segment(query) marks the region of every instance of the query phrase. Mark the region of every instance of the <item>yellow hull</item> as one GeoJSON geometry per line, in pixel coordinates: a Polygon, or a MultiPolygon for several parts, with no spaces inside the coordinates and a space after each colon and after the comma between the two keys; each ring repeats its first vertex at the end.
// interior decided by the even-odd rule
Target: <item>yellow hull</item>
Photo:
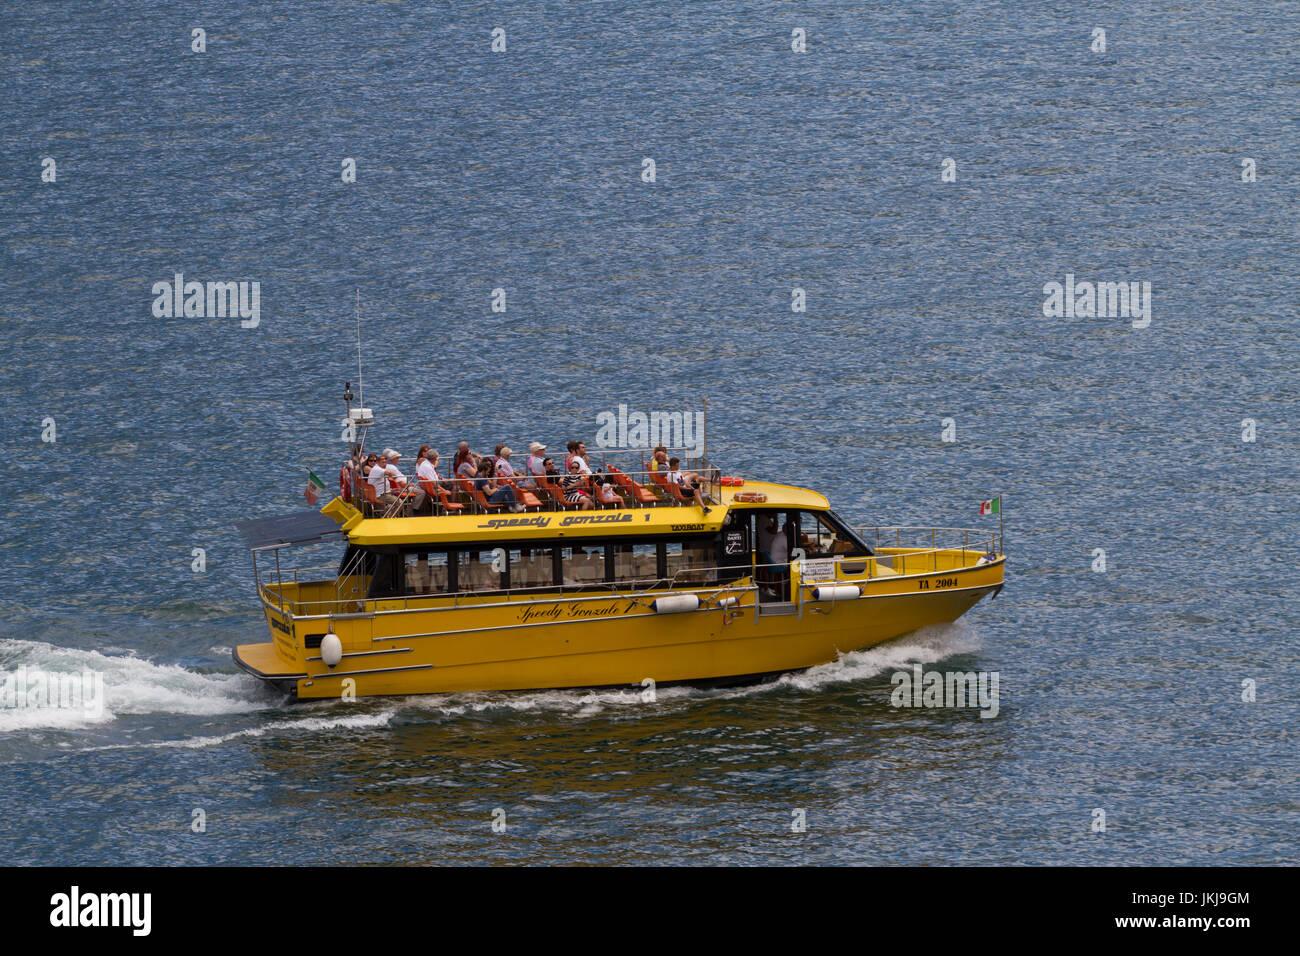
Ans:
{"type": "MultiPolygon", "coordinates": [[[[1003,583],[1004,559],[976,566],[971,551],[927,552],[924,561],[944,570],[901,575],[873,562],[858,575],[836,571],[835,585],[855,584],[862,596],[847,600],[817,600],[816,585],[791,580],[791,603],[754,605],[758,595],[745,579],[728,588],[698,588],[702,608],[682,613],[656,613],[651,602],[665,592],[631,595],[558,592],[346,602],[344,613],[293,615],[297,585],[285,585],[285,594],[263,593],[273,641],[234,649],[238,665],[307,699],[503,690],[729,681],[809,668],[929,625],[953,621],[1003,583]],[[331,669],[321,660],[320,637],[326,631],[339,635],[343,650],[342,660],[331,669]]],[[[888,549],[892,555],[905,555],[909,549],[888,549]]]]}

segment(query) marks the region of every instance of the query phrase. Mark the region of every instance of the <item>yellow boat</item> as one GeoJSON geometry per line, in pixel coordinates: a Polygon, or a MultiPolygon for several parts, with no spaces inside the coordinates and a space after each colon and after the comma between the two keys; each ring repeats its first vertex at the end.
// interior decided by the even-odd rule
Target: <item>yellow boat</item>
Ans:
{"type": "MultiPolygon", "coordinates": [[[[850,528],[815,490],[723,476],[699,461],[709,511],[671,495],[629,493],[623,507],[577,511],[547,500],[521,513],[482,510],[466,497],[462,512],[415,517],[387,516],[337,496],[320,509],[241,524],[253,552],[254,576],[272,640],[235,647],[234,660],[242,668],[301,699],[497,690],[744,683],[819,665],[929,625],[951,622],[1004,584],[1000,534],[970,529],[850,528]],[[284,548],[336,537],[347,543],[338,571],[328,575],[290,571],[281,559],[284,548]]],[[[625,487],[657,488],[648,475],[644,487],[628,473],[625,487]]]]}

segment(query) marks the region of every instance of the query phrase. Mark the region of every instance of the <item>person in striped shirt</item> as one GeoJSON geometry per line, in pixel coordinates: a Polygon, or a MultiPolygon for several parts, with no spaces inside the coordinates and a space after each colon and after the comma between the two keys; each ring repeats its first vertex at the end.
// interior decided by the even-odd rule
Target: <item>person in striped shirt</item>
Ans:
{"type": "Polygon", "coordinates": [[[571,504],[578,504],[582,510],[590,510],[594,508],[594,502],[587,492],[588,478],[582,471],[580,460],[575,457],[568,462],[568,474],[561,478],[560,482],[565,501],[571,504]]]}

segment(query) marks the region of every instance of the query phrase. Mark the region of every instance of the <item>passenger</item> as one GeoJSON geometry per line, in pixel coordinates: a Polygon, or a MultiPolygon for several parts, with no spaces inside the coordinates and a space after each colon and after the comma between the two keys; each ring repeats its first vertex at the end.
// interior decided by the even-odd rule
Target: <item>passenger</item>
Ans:
{"type": "Polygon", "coordinates": [[[702,508],[704,515],[710,513],[711,509],[705,505],[701,490],[702,478],[698,474],[690,472],[684,474],[679,470],[680,458],[674,457],[669,460],[669,469],[665,477],[667,481],[677,484],[683,492],[692,494],[696,502],[702,508]]]}
{"type": "Polygon", "coordinates": [[[620,507],[624,505],[624,501],[618,493],[612,479],[607,475],[602,474],[595,477],[596,487],[596,498],[602,504],[620,507]]]}
{"type": "Polygon", "coordinates": [[[558,481],[563,477],[559,472],[554,460],[550,457],[545,457],[542,462],[544,473],[550,481],[558,481]]]}
{"type": "MultiPolygon", "coordinates": [[[[430,482],[435,489],[445,489],[449,490],[453,487],[449,481],[442,478],[437,468],[440,458],[438,452],[426,445],[421,447],[420,456],[416,470],[418,478],[422,481],[430,482]]],[[[430,513],[432,513],[432,499],[430,499],[430,513]]]]}
{"type": "Polygon", "coordinates": [[[779,532],[773,539],[771,545],[771,552],[772,562],[775,566],[778,584],[783,588],[788,573],[789,553],[789,545],[792,529],[788,518],[784,523],[779,532]]]}
{"type": "Polygon", "coordinates": [[[561,485],[566,503],[579,505],[582,511],[594,509],[594,503],[586,490],[588,483],[587,476],[582,472],[579,459],[575,456],[568,464],[569,473],[561,479],[561,485]]]}
{"type": "Polygon", "coordinates": [[[591,470],[589,464],[586,459],[586,447],[584,443],[574,440],[567,442],[568,454],[565,461],[565,470],[567,475],[570,464],[575,461],[579,462],[581,472],[585,475],[591,475],[591,470]]]}
{"type": "Polygon", "coordinates": [[[353,499],[353,491],[358,480],[360,464],[355,457],[345,461],[341,468],[338,479],[340,491],[340,497],[346,502],[350,503],[353,499]]]}
{"type": "Polygon", "coordinates": [[[467,442],[461,441],[458,446],[458,450],[453,462],[453,474],[460,477],[472,477],[472,475],[462,474],[462,466],[467,462],[477,467],[480,456],[470,450],[467,442]]]}
{"type": "Polygon", "coordinates": [[[542,454],[546,449],[546,445],[535,441],[530,443],[529,449],[530,453],[525,463],[525,473],[528,477],[522,482],[522,486],[530,490],[537,490],[535,476],[546,474],[542,454]]]}
{"type": "Polygon", "coordinates": [[[478,474],[478,469],[483,460],[480,456],[467,450],[463,459],[458,451],[456,460],[455,472],[456,477],[471,478],[478,474]]]}
{"type": "Polygon", "coordinates": [[[511,478],[515,477],[515,473],[509,460],[514,451],[504,444],[497,446],[496,455],[493,462],[494,475],[505,478],[511,478]]]}
{"type": "Polygon", "coordinates": [[[432,496],[424,490],[423,483],[425,479],[425,468],[427,464],[427,457],[432,451],[429,445],[423,445],[417,452],[415,470],[416,481],[414,485],[424,496],[421,506],[416,510],[418,514],[429,515],[433,514],[433,503],[432,496]]]}
{"type": "Polygon", "coordinates": [[[419,450],[417,457],[416,473],[418,478],[423,481],[431,481],[440,486],[442,479],[436,468],[439,458],[439,454],[428,445],[423,445],[419,450]]]}
{"type": "Polygon", "coordinates": [[[375,496],[379,503],[386,510],[400,500],[393,492],[390,481],[390,475],[388,471],[387,452],[377,455],[372,455],[367,460],[368,465],[367,480],[373,489],[375,496]]]}
{"type": "Polygon", "coordinates": [[[526,510],[522,504],[517,503],[513,487],[498,484],[495,478],[491,461],[484,456],[480,461],[481,467],[478,471],[478,475],[473,478],[475,488],[483,493],[488,503],[492,505],[506,505],[509,511],[516,513],[526,510]]]}
{"type": "Polygon", "coordinates": [[[788,574],[789,532],[789,523],[783,528],[779,527],[778,513],[771,512],[761,521],[758,530],[759,546],[763,567],[760,576],[764,596],[770,599],[785,599],[785,586],[788,574]]]}
{"type": "Polygon", "coordinates": [[[779,525],[776,512],[769,513],[759,521],[757,530],[759,561],[758,576],[764,596],[774,598],[778,596],[774,588],[777,575],[776,570],[771,566],[775,564],[772,553],[774,540],[779,534],[779,525]]]}
{"type": "Polygon", "coordinates": [[[653,472],[667,472],[669,464],[666,446],[660,445],[653,450],[652,457],[648,466],[649,470],[653,472]]]}
{"type": "Polygon", "coordinates": [[[390,448],[384,452],[387,462],[385,470],[389,479],[391,492],[404,499],[405,503],[404,510],[407,516],[417,513],[424,507],[428,500],[428,496],[418,484],[412,484],[398,466],[402,456],[396,451],[390,448]]]}

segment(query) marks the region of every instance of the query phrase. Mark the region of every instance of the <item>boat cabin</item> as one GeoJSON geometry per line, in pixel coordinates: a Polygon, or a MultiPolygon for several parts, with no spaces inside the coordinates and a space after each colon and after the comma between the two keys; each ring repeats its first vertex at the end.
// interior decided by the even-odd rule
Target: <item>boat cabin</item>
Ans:
{"type": "MultiPolygon", "coordinates": [[[[799,508],[716,508],[714,521],[691,521],[689,516],[658,511],[601,512],[591,515],[383,519],[365,525],[397,523],[399,527],[361,527],[352,535],[339,569],[339,577],[365,579],[364,596],[371,600],[433,596],[518,593],[564,590],[639,591],[719,586],[757,574],[763,578],[768,565],[786,565],[791,554],[807,558],[868,557],[873,551],[833,512],[799,508]],[[784,548],[773,544],[776,536],[784,538],[784,548]]],[[[767,574],[776,589],[785,575],[767,574]]]]}

